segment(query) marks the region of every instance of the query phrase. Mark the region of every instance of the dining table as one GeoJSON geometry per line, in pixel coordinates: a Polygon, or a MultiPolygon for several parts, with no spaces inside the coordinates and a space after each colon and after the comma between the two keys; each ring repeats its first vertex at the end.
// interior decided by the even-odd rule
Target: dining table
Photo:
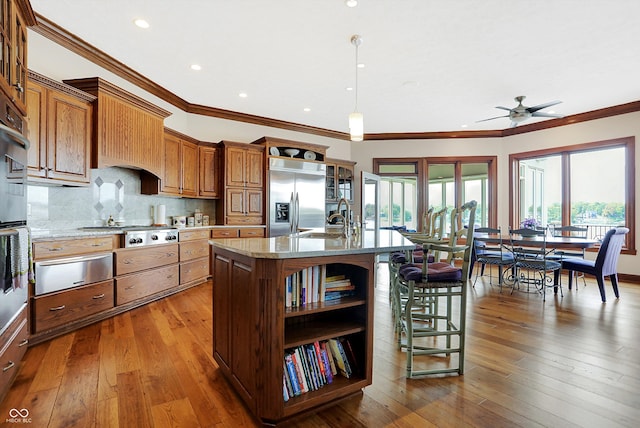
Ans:
{"type": "MultiPolygon", "coordinates": [[[[538,236],[528,237],[505,235],[500,236],[492,234],[491,235],[477,234],[474,236],[474,240],[496,245],[503,245],[505,250],[510,251],[515,247],[519,247],[536,249],[545,248],[547,254],[555,252],[559,250],[583,250],[594,247],[600,243],[600,240],[577,237],[565,236],[538,236]]],[[[519,282],[520,274],[509,269],[505,269],[503,273],[503,281],[506,283],[512,283],[514,289],[519,282]]],[[[559,273],[554,275],[553,282],[554,292],[557,292],[560,278],[559,273]]],[[[560,261],[562,260],[562,256],[560,256],[560,261]]]]}

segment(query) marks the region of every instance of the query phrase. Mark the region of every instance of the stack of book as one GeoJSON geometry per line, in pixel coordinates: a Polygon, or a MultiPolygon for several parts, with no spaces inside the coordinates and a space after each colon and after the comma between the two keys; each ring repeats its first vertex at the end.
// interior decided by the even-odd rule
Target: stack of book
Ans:
{"type": "Polygon", "coordinates": [[[351,283],[350,279],[343,275],[337,275],[333,276],[325,277],[325,290],[324,301],[333,300],[354,295],[355,291],[355,286],[351,283]]]}
{"type": "Polygon", "coordinates": [[[325,265],[309,267],[287,277],[285,287],[285,307],[290,308],[301,307],[309,303],[322,302],[341,298],[351,296],[355,294],[355,287],[345,275],[335,275],[327,276],[326,267],[325,265]]]}
{"type": "Polygon", "coordinates": [[[283,392],[284,401],[288,401],[292,397],[316,390],[328,384],[332,383],[335,376],[339,375],[349,378],[360,371],[350,341],[345,338],[336,338],[325,341],[317,341],[311,344],[303,345],[285,351],[284,359],[283,392]]]}

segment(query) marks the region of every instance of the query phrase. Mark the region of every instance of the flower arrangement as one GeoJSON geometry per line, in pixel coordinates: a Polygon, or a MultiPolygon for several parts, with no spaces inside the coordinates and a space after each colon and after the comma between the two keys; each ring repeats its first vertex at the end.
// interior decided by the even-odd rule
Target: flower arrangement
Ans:
{"type": "Polygon", "coordinates": [[[532,217],[528,217],[523,220],[520,224],[522,228],[534,229],[535,228],[539,226],[538,220],[532,217]]]}

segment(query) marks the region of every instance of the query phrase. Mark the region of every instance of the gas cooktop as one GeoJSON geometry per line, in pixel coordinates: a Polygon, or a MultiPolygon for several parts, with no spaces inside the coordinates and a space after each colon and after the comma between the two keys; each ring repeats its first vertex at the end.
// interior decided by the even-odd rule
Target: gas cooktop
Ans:
{"type": "Polygon", "coordinates": [[[177,228],[166,226],[93,226],[80,228],[83,230],[110,230],[123,232],[122,244],[126,248],[139,247],[177,242],[179,234],[177,228]]]}

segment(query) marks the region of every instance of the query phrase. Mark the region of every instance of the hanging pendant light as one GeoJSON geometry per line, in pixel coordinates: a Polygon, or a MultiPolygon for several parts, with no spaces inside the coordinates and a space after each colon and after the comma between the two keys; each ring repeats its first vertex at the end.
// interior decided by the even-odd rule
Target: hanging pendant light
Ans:
{"type": "Polygon", "coordinates": [[[362,38],[358,35],[353,35],[350,40],[355,47],[355,101],[354,112],[349,114],[350,141],[363,141],[364,135],[364,130],[363,117],[362,113],[358,112],[358,47],[362,42],[362,38]]]}

